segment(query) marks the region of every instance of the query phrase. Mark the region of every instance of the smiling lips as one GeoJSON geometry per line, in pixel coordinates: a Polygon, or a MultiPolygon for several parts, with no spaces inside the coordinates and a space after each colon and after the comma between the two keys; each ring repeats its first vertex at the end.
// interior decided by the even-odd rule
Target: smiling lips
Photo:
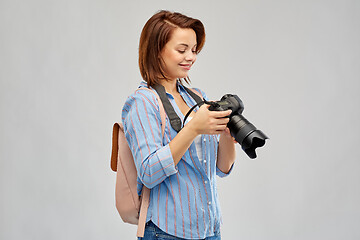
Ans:
{"type": "Polygon", "coordinates": [[[190,70],[190,69],[192,65],[193,64],[179,64],[182,68],[186,70],[190,70]]]}

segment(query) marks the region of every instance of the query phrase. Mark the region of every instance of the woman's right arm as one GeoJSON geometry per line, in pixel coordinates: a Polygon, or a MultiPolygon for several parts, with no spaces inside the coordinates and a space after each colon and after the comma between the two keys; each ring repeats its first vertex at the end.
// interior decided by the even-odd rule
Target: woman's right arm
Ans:
{"type": "Polygon", "coordinates": [[[143,184],[150,189],[159,184],[167,178],[177,172],[176,165],[180,160],[190,146],[196,136],[200,134],[219,134],[224,130],[229,119],[224,117],[228,116],[232,110],[222,112],[208,111],[208,105],[203,105],[195,114],[193,118],[169,143],[163,146],[163,140],[161,130],[161,119],[156,98],[151,92],[145,91],[138,91],[128,98],[123,108],[122,117],[125,135],[133,155],[138,175],[143,184]]]}
{"type": "Polygon", "coordinates": [[[145,186],[151,189],[169,177],[177,172],[170,149],[169,144],[163,146],[163,138],[161,130],[161,121],[157,99],[150,91],[144,90],[138,90],[128,98],[124,105],[122,113],[122,119],[124,127],[124,131],[127,141],[132,153],[137,171],[138,177],[145,186]]]}

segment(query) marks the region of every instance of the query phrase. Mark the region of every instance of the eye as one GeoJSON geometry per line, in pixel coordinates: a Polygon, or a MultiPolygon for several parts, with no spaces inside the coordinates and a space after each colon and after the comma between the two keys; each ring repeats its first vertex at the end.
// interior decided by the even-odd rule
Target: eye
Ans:
{"type": "Polygon", "coordinates": [[[178,50],[178,52],[182,54],[185,53],[185,50],[178,50]]]}

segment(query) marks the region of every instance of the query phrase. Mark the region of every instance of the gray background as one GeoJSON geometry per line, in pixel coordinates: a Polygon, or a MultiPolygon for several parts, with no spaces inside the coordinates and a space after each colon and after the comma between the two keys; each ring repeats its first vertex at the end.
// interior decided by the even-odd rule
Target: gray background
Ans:
{"type": "Polygon", "coordinates": [[[360,80],[360,2],[356,0],[254,1],[184,1],[40,0],[0,0],[0,7],[0,145],[0,239],[8,240],[19,239],[135,239],[136,227],[122,223],[114,204],[115,174],[109,169],[112,123],[120,120],[121,108],[126,98],[137,86],[141,78],[137,67],[138,43],[141,30],[147,19],[159,9],[175,10],[202,20],[207,30],[207,42],[190,74],[193,86],[202,88],[212,100],[218,100],[224,93],[234,93],[240,96],[246,105],[244,115],[271,138],[258,152],[259,158],[254,161],[248,159],[239,146],[235,169],[229,178],[218,180],[224,223],[222,230],[223,239],[285,240],[292,239],[360,239],[360,191],[359,187],[360,131],[360,80]]]}

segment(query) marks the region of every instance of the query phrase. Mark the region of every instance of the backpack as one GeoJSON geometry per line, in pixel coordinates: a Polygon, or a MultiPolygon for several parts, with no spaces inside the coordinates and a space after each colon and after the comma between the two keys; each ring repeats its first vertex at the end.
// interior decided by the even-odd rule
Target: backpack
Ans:
{"type": "MultiPolygon", "coordinates": [[[[111,169],[118,174],[116,174],[115,196],[116,207],[123,221],[127,223],[138,225],[137,233],[137,237],[143,237],[145,228],[147,212],[149,204],[150,191],[147,187],[143,186],[141,197],[137,195],[137,172],[131,150],[126,140],[123,125],[122,123],[115,123],[113,126],[111,163],[111,169]]],[[[165,89],[160,85],[156,85],[154,90],[144,87],[140,88],[135,91],[144,90],[151,91],[156,97],[159,107],[161,119],[162,137],[164,137],[166,119],[166,115],[168,116],[172,127],[178,131],[181,129],[181,122],[171,105],[171,104],[166,96],[165,89]]],[[[190,90],[185,87],[187,91],[197,103],[201,102],[201,94],[195,89],[190,90]]]]}
{"type": "MultiPolygon", "coordinates": [[[[141,198],[137,192],[137,172],[131,150],[126,140],[123,125],[122,123],[115,123],[113,126],[111,162],[111,168],[116,174],[115,197],[116,207],[123,221],[127,223],[138,225],[137,237],[143,237],[144,233],[147,211],[149,203],[150,190],[144,186],[143,187],[141,198]]],[[[160,111],[162,132],[162,136],[164,136],[166,114],[161,100],[156,92],[148,88],[141,88],[135,91],[135,92],[141,89],[150,91],[154,93],[158,102],[160,111]]]]}

